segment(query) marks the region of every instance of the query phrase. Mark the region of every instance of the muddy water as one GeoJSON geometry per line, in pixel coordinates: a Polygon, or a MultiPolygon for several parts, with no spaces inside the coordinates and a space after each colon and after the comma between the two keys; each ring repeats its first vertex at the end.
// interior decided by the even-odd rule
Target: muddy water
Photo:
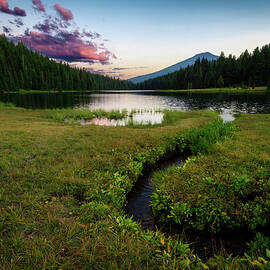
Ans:
{"type": "Polygon", "coordinates": [[[144,172],[142,177],[138,180],[133,188],[127,197],[127,201],[126,212],[129,216],[132,216],[133,220],[141,223],[142,229],[152,229],[155,227],[155,223],[154,218],[150,204],[151,197],[153,190],[151,183],[153,176],[156,171],[161,170],[166,171],[168,168],[176,166],[182,166],[186,159],[184,156],[177,155],[177,153],[174,153],[159,161],[154,168],[149,169],[144,172]]]}

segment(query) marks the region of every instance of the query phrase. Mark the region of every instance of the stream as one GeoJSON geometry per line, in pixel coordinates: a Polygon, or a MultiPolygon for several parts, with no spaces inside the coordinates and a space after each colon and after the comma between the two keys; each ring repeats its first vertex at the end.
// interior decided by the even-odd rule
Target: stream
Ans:
{"type": "MultiPolygon", "coordinates": [[[[144,170],[142,175],[135,184],[127,196],[127,204],[125,210],[128,216],[132,217],[133,220],[141,224],[141,228],[144,230],[154,230],[158,229],[168,235],[179,237],[180,236],[185,242],[190,243],[195,252],[201,259],[206,260],[216,254],[221,252],[227,255],[232,254],[235,256],[244,254],[247,249],[246,243],[250,242],[254,236],[254,232],[246,229],[225,230],[215,235],[204,231],[184,232],[181,227],[176,224],[172,224],[165,227],[160,224],[156,223],[151,206],[151,198],[153,191],[151,183],[155,173],[160,170],[164,172],[172,167],[185,165],[184,164],[188,157],[189,156],[175,151],[160,159],[154,166],[144,170]]],[[[222,117],[225,122],[233,121],[235,118],[226,117],[222,117]]]]}
{"type": "Polygon", "coordinates": [[[190,244],[195,253],[203,260],[205,261],[212,256],[221,252],[227,255],[232,254],[235,256],[239,255],[241,256],[246,252],[247,248],[246,244],[252,240],[254,236],[254,232],[248,230],[238,229],[231,231],[224,231],[216,235],[203,231],[185,232],[176,223],[165,227],[160,224],[156,223],[153,215],[150,201],[153,190],[151,183],[155,172],[160,170],[165,171],[174,166],[182,166],[185,162],[188,156],[182,156],[184,155],[176,152],[176,151],[157,162],[155,166],[144,171],[142,176],[141,176],[127,196],[127,204],[125,210],[128,216],[132,217],[133,220],[141,224],[141,228],[144,230],[154,230],[158,229],[168,235],[178,237],[180,236],[185,242],[190,244]]]}
{"type": "Polygon", "coordinates": [[[179,166],[183,165],[186,159],[183,155],[178,154],[174,152],[162,159],[156,163],[155,167],[149,169],[143,172],[143,176],[139,178],[139,179],[134,186],[127,196],[126,212],[130,217],[131,215],[133,220],[140,223],[143,229],[154,229],[155,225],[155,222],[150,203],[151,197],[153,190],[151,183],[151,181],[155,172],[160,170],[165,171],[170,167],[179,166]]]}
{"type": "MultiPolygon", "coordinates": [[[[157,162],[154,167],[148,169],[144,171],[142,175],[135,184],[132,189],[127,196],[126,213],[131,216],[134,221],[141,223],[142,229],[154,229],[155,223],[150,203],[153,190],[151,183],[153,176],[155,172],[160,170],[165,171],[170,167],[181,166],[186,162],[187,156],[184,156],[183,153],[181,154],[175,151],[169,154],[168,154],[157,162]]],[[[225,122],[230,122],[236,119],[228,110],[223,110],[220,115],[220,118],[225,122]]]]}

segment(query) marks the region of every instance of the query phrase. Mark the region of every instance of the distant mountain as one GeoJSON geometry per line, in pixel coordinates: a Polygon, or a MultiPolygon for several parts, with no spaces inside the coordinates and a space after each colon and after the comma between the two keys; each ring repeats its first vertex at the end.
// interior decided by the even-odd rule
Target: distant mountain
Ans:
{"type": "Polygon", "coordinates": [[[141,76],[135,77],[128,80],[134,83],[140,83],[146,80],[155,78],[157,77],[166,75],[173,72],[177,71],[182,68],[185,68],[194,64],[196,60],[200,58],[201,59],[205,58],[206,59],[209,61],[213,61],[218,59],[220,57],[207,52],[205,53],[198,54],[188,59],[171,66],[168,67],[157,72],[152,73],[141,76]]]}

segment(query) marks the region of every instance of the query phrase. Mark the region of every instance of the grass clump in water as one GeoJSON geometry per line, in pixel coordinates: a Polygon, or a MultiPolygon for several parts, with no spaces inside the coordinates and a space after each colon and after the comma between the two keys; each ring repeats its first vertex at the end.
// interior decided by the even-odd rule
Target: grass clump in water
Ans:
{"type": "Polygon", "coordinates": [[[47,118],[53,119],[61,122],[67,119],[68,120],[80,120],[82,119],[87,120],[91,120],[95,118],[104,118],[117,120],[122,119],[127,117],[127,111],[125,110],[119,111],[121,110],[104,111],[106,110],[92,110],[94,111],[89,110],[85,110],[77,109],[79,110],[73,109],[58,109],[56,110],[51,110],[50,114],[45,116],[47,118]]]}

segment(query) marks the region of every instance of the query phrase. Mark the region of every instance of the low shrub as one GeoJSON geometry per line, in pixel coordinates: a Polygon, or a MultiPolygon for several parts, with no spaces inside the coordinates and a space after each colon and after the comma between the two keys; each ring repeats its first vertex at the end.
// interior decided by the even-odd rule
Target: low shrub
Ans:
{"type": "Polygon", "coordinates": [[[191,151],[193,155],[202,154],[207,154],[210,150],[212,145],[221,140],[232,137],[234,133],[234,128],[233,124],[229,122],[225,123],[221,120],[217,120],[205,126],[203,129],[192,129],[185,133],[185,135],[179,139],[179,144],[180,148],[185,148],[191,151]]]}
{"type": "Polygon", "coordinates": [[[182,150],[189,149],[196,156],[188,159],[184,166],[175,168],[156,174],[153,181],[154,191],[152,198],[153,213],[160,222],[171,222],[179,224],[185,229],[191,231],[207,231],[213,233],[218,233],[225,229],[232,229],[243,228],[255,231],[270,224],[270,180],[269,148],[267,143],[269,134],[269,126],[261,124],[268,121],[265,116],[243,116],[238,119],[237,135],[233,124],[216,121],[206,126],[201,130],[195,129],[187,131],[179,140],[179,146],[182,150]],[[213,144],[234,136],[234,140],[224,144],[213,144]]]}

